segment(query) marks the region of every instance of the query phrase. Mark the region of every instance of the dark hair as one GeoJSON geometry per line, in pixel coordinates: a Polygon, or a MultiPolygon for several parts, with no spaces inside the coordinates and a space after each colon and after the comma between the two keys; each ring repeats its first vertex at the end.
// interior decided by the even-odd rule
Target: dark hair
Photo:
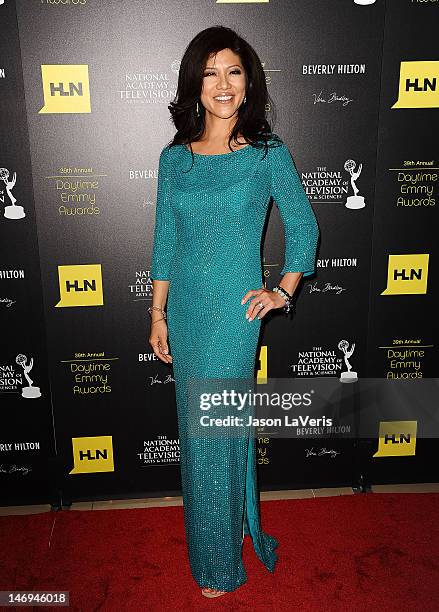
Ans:
{"type": "MultiPolygon", "coordinates": [[[[273,102],[267,90],[265,75],[260,59],[250,44],[230,28],[219,25],[202,30],[194,37],[187,47],[181,61],[176,96],[168,107],[177,131],[169,146],[180,144],[188,144],[199,139],[205,128],[205,110],[202,104],[198,104],[200,116],[197,116],[196,104],[200,99],[204,69],[210,55],[228,48],[239,56],[245,70],[246,86],[246,101],[237,109],[238,116],[228,141],[229,149],[232,138],[236,144],[239,132],[250,145],[259,148],[264,147],[266,156],[269,139],[277,140],[266,117],[266,109],[269,104],[275,121],[275,111],[273,102]]],[[[193,152],[191,147],[192,159],[194,159],[193,152]]]]}

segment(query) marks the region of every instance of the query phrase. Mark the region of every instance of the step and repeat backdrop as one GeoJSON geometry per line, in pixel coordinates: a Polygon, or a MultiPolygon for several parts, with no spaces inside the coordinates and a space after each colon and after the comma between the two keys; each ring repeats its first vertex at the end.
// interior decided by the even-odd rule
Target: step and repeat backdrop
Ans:
{"type": "MultiPolygon", "coordinates": [[[[156,358],[148,342],[152,285],[150,275],[159,153],[175,133],[167,107],[176,94],[180,60],[189,41],[203,28],[220,24],[233,28],[254,47],[261,59],[274,108],[266,109],[273,128],[289,146],[321,230],[316,274],[301,281],[294,317],[272,316],[264,322],[254,377],[262,388],[267,378],[301,379],[312,385],[326,379],[355,380],[348,394],[355,413],[379,394],[372,382],[359,393],[361,379],[387,381],[394,418],[377,422],[375,435],[361,439],[334,435],[277,437],[258,430],[257,453],[261,489],[346,485],[365,490],[372,483],[437,481],[437,438],[425,436],[421,413],[412,415],[417,396],[395,383],[431,380],[433,390],[437,373],[437,284],[435,274],[437,243],[439,60],[436,39],[439,2],[422,0],[195,0],[191,3],[159,0],[0,0],[0,311],[2,326],[0,350],[0,504],[49,502],[60,506],[78,500],[180,493],[179,448],[173,369],[156,358]]],[[[274,202],[266,227],[263,257],[264,283],[269,289],[279,282],[283,260],[283,227],[274,202]]]]}

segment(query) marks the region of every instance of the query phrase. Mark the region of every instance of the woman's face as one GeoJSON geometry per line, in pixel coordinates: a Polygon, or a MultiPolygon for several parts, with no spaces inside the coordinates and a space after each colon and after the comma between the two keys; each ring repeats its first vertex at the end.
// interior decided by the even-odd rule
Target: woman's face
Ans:
{"type": "Polygon", "coordinates": [[[206,113],[210,113],[219,118],[230,118],[238,109],[242,102],[245,95],[245,71],[239,56],[230,49],[223,49],[215,55],[209,56],[203,74],[203,83],[201,95],[201,102],[206,110],[206,113]]]}

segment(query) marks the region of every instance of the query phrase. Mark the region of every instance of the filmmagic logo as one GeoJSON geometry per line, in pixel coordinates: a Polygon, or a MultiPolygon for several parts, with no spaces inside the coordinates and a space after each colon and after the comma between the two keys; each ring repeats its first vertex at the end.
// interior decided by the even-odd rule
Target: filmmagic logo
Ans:
{"type": "Polygon", "coordinates": [[[423,294],[427,294],[427,284],[428,272],[429,254],[413,254],[395,255],[389,255],[387,286],[381,295],[423,294]]]}
{"type": "Polygon", "coordinates": [[[377,452],[372,457],[398,456],[414,456],[416,447],[417,421],[386,421],[380,422],[379,433],[379,444],[377,452]]]}
{"type": "Polygon", "coordinates": [[[400,65],[399,92],[397,102],[390,108],[432,108],[439,107],[439,92],[438,88],[439,74],[439,61],[402,61],[400,65]]]}
{"type": "Polygon", "coordinates": [[[54,306],[59,307],[98,306],[103,305],[103,297],[102,274],[101,264],[88,264],[86,265],[68,265],[58,266],[60,301],[54,306]]]}
{"type": "Polygon", "coordinates": [[[44,114],[53,113],[90,113],[91,109],[88,65],[66,65],[59,64],[55,65],[41,65],[41,69],[44,100],[44,105],[39,112],[44,114]]]}
{"type": "Polygon", "coordinates": [[[93,437],[72,438],[74,467],[69,474],[106,472],[114,472],[114,466],[112,440],[112,436],[97,436],[93,437]]]}

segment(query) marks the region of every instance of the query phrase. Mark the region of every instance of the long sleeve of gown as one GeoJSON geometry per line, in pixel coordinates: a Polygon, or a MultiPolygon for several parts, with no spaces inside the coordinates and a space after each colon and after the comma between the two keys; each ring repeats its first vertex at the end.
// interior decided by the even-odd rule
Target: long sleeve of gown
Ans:
{"type": "Polygon", "coordinates": [[[287,146],[283,143],[271,150],[271,194],[278,208],[284,227],[285,249],[284,265],[281,271],[281,276],[287,272],[303,272],[304,277],[309,276],[315,272],[315,260],[319,231],[316,217],[303,187],[292,156],[287,146]]]}
{"type": "Polygon", "coordinates": [[[170,203],[170,181],[169,152],[166,146],[160,154],[159,163],[156,207],[155,226],[153,244],[153,251],[150,275],[153,280],[169,280],[170,268],[175,246],[176,230],[175,216],[170,203]]]}

